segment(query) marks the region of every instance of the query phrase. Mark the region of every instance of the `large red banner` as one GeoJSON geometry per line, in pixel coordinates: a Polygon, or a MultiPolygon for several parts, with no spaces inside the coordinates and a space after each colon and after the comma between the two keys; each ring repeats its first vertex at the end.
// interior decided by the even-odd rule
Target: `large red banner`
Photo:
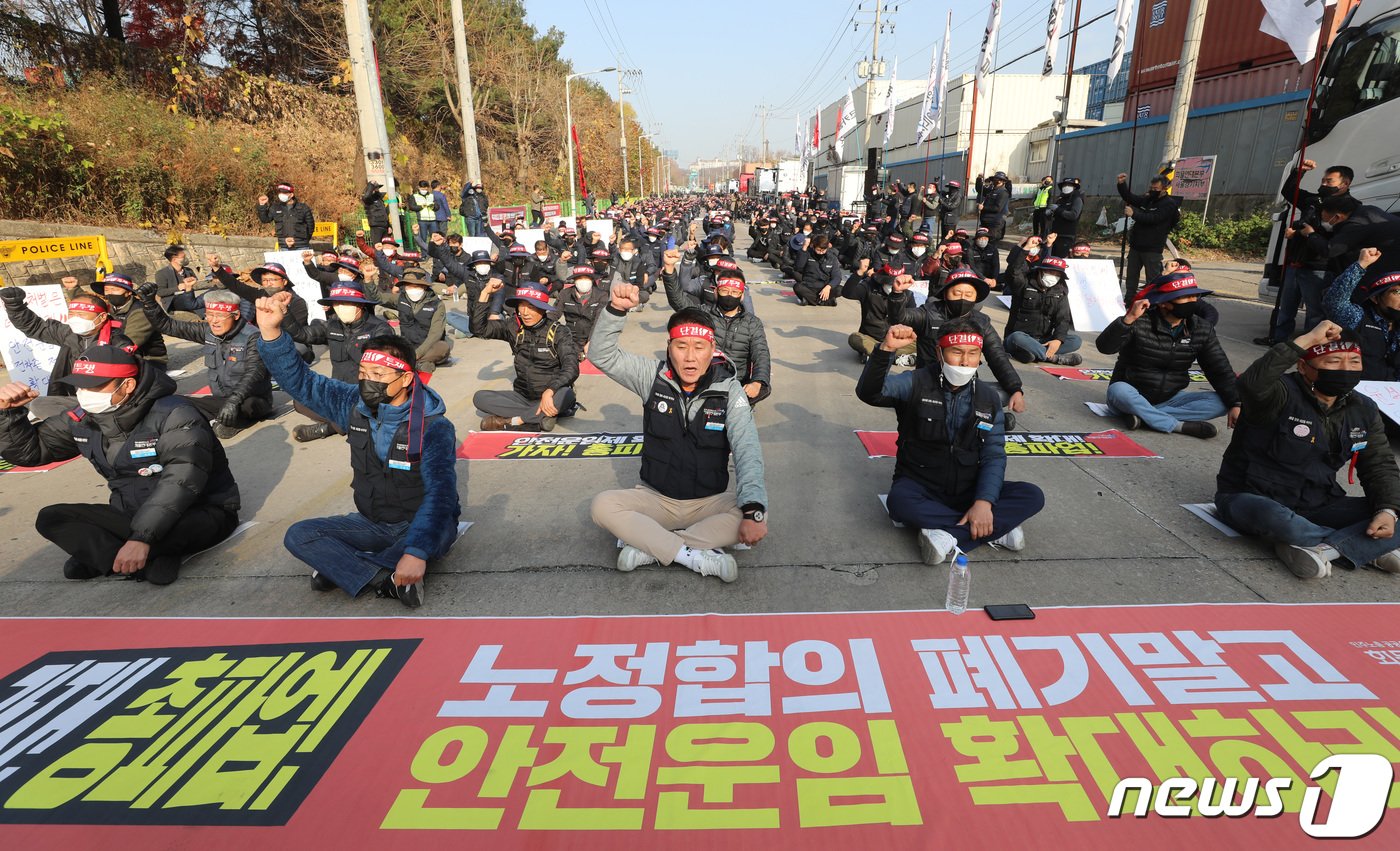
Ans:
{"type": "Polygon", "coordinates": [[[1395,604],[1285,605],[1042,608],[1034,620],[993,622],[979,611],[532,619],[126,620],[17,619],[0,622],[0,841],[6,847],[246,847],[385,848],[480,844],[492,848],[1006,848],[1009,841],[1054,848],[1298,848],[1318,829],[1366,831],[1365,847],[1398,847],[1400,831],[1392,764],[1400,760],[1400,609],[1395,604]],[[1260,791],[1220,798],[1220,787],[1250,782],[1260,791]],[[1230,815],[1190,818],[1228,803],[1230,815]]]}
{"type": "MultiPolygon", "coordinates": [[[[1161,458],[1158,454],[1134,441],[1117,429],[1091,433],[1062,433],[1010,432],[1005,435],[1005,453],[1011,457],[1064,457],[1161,458]]],[[[889,431],[866,431],[857,430],[856,434],[871,458],[896,457],[898,432],[889,431]]]]}

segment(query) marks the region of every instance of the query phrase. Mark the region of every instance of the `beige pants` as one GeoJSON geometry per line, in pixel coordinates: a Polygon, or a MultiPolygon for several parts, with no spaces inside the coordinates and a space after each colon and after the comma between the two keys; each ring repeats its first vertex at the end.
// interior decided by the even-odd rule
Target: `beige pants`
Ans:
{"type": "Polygon", "coordinates": [[[729,547],[738,542],[742,513],[738,507],[734,493],[727,492],[704,498],[683,500],[669,498],[643,484],[629,490],[613,490],[600,493],[592,500],[591,511],[593,521],[623,542],[647,553],[664,565],[670,565],[683,546],[701,549],[729,547]]]}
{"type": "MultiPolygon", "coordinates": [[[[858,332],[850,335],[848,341],[849,346],[858,353],[863,353],[869,357],[884,341],[858,332]]],[[[914,355],[917,351],[917,343],[899,348],[894,354],[898,355],[914,355]]]]}

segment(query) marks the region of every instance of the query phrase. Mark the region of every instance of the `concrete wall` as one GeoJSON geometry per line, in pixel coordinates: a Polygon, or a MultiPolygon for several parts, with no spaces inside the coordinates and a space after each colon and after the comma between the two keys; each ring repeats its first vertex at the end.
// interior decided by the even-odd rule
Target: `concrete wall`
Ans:
{"type": "MultiPolygon", "coordinates": [[[[115,271],[128,275],[139,284],[152,277],[165,261],[162,254],[169,243],[164,234],[146,230],[92,227],[6,220],[0,220],[0,241],[97,234],[106,235],[109,255],[115,271]]],[[[260,237],[184,234],[190,264],[202,274],[209,269],[205,254],[218,252],[223,262],[241,270],[262,264],[264,252],[275,249],[270,226],[269,233],[260,237]]],[[[64,274],[75,274],[84,285],[95,278],[95,258],[72,257],[14,263],[0,263],[0,275],[7,285],[57,283],[64,274]]]]}

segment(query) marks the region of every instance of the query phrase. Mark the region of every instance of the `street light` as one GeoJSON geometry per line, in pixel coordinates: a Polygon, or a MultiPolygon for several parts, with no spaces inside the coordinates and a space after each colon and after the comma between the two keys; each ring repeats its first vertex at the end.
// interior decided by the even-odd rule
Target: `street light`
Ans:
{"type": "Polygon", "coordinates": [[[644,176],[644,159],[642,143],[643,139],[649,139],[654,138],[659,134],[656,132],[643,134],[639,132],[638,137],[638,154],[637,159],[639,166],[639,192],[642,197],[646,196],[644,176]]]}
{"type": "Polygon", "coordinates": [[[573,126],[569,84],[574,78],[615,71],[616,67],[609,67],[591,71],[566,75],[566,136],[569,165],[570,201],[569,216],[577,215],[577,206],[574,165],[573,126]]]}

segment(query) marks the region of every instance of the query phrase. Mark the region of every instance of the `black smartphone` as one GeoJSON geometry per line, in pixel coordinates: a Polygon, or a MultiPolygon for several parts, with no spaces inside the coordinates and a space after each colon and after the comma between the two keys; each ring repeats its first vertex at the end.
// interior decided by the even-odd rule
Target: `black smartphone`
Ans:
{"type": "Polygon", "coordinates": [[[1027,604],[1003,604],[1001,605],[987,605],[983,608],[992,620],[1011,620],[1034,619],[1036,615],[1027,604]]]}

